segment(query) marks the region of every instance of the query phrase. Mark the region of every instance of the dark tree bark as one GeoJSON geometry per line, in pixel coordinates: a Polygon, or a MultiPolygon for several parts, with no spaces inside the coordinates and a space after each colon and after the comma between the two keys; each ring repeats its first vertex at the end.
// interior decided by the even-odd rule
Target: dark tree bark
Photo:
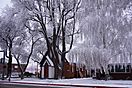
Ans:
{"type": "Polygon", "coordinates": [[[11,78],[12,68],[12,55],[11,51],[12,47],[12,43],[10,43],[9,50],[9,58],[8,63],[7,74],[7,78],[10,78],[8,79],[10,82],[11,78]]]}

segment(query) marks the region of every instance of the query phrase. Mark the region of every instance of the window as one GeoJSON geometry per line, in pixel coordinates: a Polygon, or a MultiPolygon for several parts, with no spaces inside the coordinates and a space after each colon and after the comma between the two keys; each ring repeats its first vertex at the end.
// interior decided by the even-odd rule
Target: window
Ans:
{"type": "Polygon", "coordinates": [[[118,64],[116,65],[115,66],[115,72],[125,72],[125,66],[123,65],[118,64]]]}
{"type": "Polygon", "coordinates": [[[122,64],[118,64],[112,65],[112,64],[108,66],[110,72],[130,72],[131,70],[131,65],[129,63],[128,65],[122,64]]]}
{"type": "Polygon", "coordinates": [[[71,64],[72,73],[73,71],[74,73],[74,66],[75,68],[74,64],[71,64]]]}
{"type": "Polygon", "coordinates": [[[114,72],[114,66],[111,66],[111,72],[114,72]]]}
{"type": "Polygon", "coordinates": [[[109,72],[114,72],[114,66],[112,65],[108,65],[108,68],[109,72]]]}
{"type": "Polygon", "coordinates": [[[126,70],[126,72],[130,72],[131,70],[131,65],[127,65],[126,70]]]}
{"type": "Polygon", "coordinates": [[[19,68],[17,67],[19,66],[14,66],[15,69],[19,68]]]}
{"type": "Polygon", "coordinates": [[[0,63],[2,63],[2,59],[0,59],[0,63]]]}

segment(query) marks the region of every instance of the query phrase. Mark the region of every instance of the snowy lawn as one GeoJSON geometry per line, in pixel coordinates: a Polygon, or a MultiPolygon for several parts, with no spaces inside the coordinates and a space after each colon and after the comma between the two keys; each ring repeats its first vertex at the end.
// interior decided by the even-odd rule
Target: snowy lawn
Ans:
{"type": "Polygon", "coordinates": [[[130,80],[106,80],[108,81],[102,80],[98,80],[90,78],[85,78],[71,79],[61,79],[57,80],[51,79],[45,79],[31,78],[26,78],[23,80],[21,80],[17,78],[13,78],[12,81],[13,82],[17,82],[28,83],[32,83],[47,84],[57,84],[72,85],[79,85],[94,86],[101,86],[116,87],[123,87],[132,88],[132,81],[130,80]]]}

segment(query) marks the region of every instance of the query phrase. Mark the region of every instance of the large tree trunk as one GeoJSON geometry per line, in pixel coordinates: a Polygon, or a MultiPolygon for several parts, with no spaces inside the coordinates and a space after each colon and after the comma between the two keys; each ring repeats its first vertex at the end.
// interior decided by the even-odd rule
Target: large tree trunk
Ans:
{"type": "Polygon", "coordinates": [[[8,80],[10,81],[12,70],[12,57],[11,50],[11,46],[9,49],[9,58],[8,65],[7,74],[7,78],[10,78],[8,80]]]}
{"type": "Polygon", "coordinates": [[[65,78],[64,77],[64,70],[65,58],[65,54],[64,52],[61,56],[61,69],[62,67],[61,79],[65,78]]]}

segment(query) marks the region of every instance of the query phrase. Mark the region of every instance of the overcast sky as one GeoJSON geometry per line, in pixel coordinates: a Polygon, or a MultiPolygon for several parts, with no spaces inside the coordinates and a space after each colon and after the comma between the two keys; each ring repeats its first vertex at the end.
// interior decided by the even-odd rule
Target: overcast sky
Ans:
{"type": "Polygon", "coordinates": [[[11,5],[10,1],[12,0],[0,0],[0,11],[1,13],[2,9],[8,5],[10,6],[11,5]]]}

